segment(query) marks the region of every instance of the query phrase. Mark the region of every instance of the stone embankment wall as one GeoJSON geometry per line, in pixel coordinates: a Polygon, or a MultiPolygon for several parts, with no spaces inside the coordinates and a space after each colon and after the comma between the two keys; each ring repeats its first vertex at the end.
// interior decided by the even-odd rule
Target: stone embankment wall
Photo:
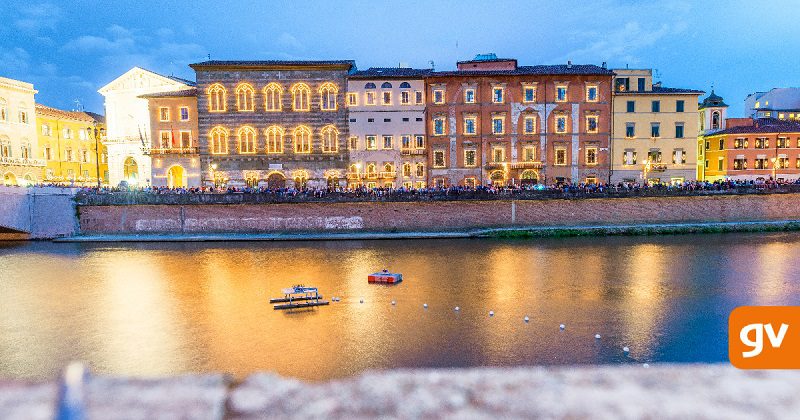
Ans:
{"type": "Polygon", "coordinates": [[[6,239],[46,239],[74,235],[78,229],[78,224],[76,218],[76,208],[74,200],[75,189],[67,188],[28,188],[0,186],[0,240],[6,239]]]}
{"type": "Polygon", "coordinates": [[[677,223],[800,220],[800,193],[702,196],[572,199],[405,202],[386,202],[247,204],[79,206],[80,233],[85,234],[180,233],[258,233],[359,231],[370,232],[451,231],[500,227],[615,225],[677,223]]]}

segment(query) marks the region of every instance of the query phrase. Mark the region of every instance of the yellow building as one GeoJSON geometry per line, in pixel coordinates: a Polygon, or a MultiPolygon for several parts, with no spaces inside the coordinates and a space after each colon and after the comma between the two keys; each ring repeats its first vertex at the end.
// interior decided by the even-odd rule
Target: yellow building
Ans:
{"type": "Polygon", "coordinates": [[[43,182],[63,185],[98,186],[98,172],[101,176],[101,184],[106,185],[108,181],[107,153],[103,141],[105,134],[104,118],[100,115],[86,112],[64,111],[36,103],[36,125],[38,137],[38,148],[41,152],[41,157],[47,162],[43,182]]]}
{"type": "Polygon", "coordinates": [[[704,92],[697,90],[662,87],[660,83],[653,83],[651,69],[615,69],[614,86],[612,141],[611,146],[611,183],[627,182],[676,183],[695,180],[697,176],[698,98],[704,92]]]}

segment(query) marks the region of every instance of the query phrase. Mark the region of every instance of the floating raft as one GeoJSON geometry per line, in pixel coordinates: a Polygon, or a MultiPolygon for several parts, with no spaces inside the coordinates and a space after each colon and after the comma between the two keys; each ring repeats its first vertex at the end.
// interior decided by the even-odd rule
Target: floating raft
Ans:
{"type": "MultiPolygon", "coordinates": [[[[314,296],[300,296],[296,297],[293,297],[271,298],[268,303],[283,303],[293,301],[300,301],[313,300],[318,299],[314,296]]],[[[321,294],[317,297],[322,300],[323,296],[321,294]]]]}
{"type": "Polygon", "coordinates": [[[288,309],[312,307],[316,306],[329,305],[328,301],[319,300],[323,297],[319,293],[317,287],[308,287],[301,285],[297,285],[282,290],[284,297],[280,298],[271,298],[269,303],[282,303],[284,304],[275,305],[274,309],[278,310],[283,309],[288,309]]]}
{"type": "Polygon", "coordinates": [[[307,302],[289,303],[277,305],[273,305],[275,310],[290,309],[311,307],[329,305],[329,301],[305,301],[307,302]]]}
{"type": "Polygon", "coordinates": [[[402,274],[396,273],[389,273],[386,269],[380,272],[368,275],[368,283],[382,283],[393,284],[398,283],[402,281],[402,274]]]}

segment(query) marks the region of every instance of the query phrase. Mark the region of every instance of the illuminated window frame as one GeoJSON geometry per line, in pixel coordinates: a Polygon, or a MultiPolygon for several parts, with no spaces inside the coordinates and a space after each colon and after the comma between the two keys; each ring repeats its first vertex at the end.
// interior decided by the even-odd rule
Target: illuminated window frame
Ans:
{"type": "Polygon", "coordinates": [[[492,89],[492,103],[497,104],[501,104],[505,103],[505,87],[501,86],[493,86],[492,89]],[[498,90],[500,93],[500,97],[498,101],[497,94],[498,90]]]}
{"type": "Polygon", "coordinates": [[[382,135],[381,137],[382,141],[381,148],[383,150],[393,150],[394,148],[394,136],[392,135],[382,135]],[[387,138],[388,140],[388,148],[387,145],[387,138]]]}
{"type": "Polygon", "coordinates": [[[326,82],[321,85],[318,90],[320,97],[320,109],[323,111],[336,111],[338,108],[338,87],[334,83],[330,82],[326,82]]]}
{"type": "Polygon", "coordinates": [[[265,131],[266,145],[266,154],[282,154],[284,151],[284,140],[285,132],[283,128],[276,125],[268,127],[265,131]]]}
{"type": "Polygon", "coordinates": [[[556,86],[555,95],[556,93],[555,102],[561,102],[561,103],[570,101],[569,100],[569,95],[568,86],[563,84],[560,84],[556,86]],[[564,91],[564,96],[563,98],[559,98],[559,92],[562,88],[564,91]]]}
{"type": "Polygon", "coordinates": [[[229,133],[228,130],[220,126],[215,126],[209,133],[209,153],[216,155],[223,155],[228,153],[228,137],[229,133]]]}
{"type": "Polygon", "coordinates": [[[274,82],[271,82],[265,86],[263,90],[264,98],[264,106],[266,112],[278,112],[282,111],[282,100],[283,90],[282,86],[274,82]]]}
{"type": "Polygon", "coordinates": [[[591,134],[595,134],[599,133],[599,116],[595,115],[587,115],[585,117],[586,133],[591,134]],[[594,123],[595,128],[591,130],[591,123],[590,125],[591,120],[594,120],[595,124],[594,123]]]}
{"type": "Polygon", "coordinates": [[[306,112],[310,111],[311,103],[310,105],[311,94],[311,90],[309,86],[305,83],[299,82],[301,83],[296,83],[291,87],[292,101],[292,110],[298,112],[306,112]]]}
{"type": "Polygon", "coordinates": [[[444,104],[446,103],[445,90],[441,88],[436,88],[432,90],[433,102],[433,103],[438,105],[440,104],[444,104]]]}
{"type": "Polygon", "coordinates": [[[172,146],[172,132],[168,130],[160,130],[159,133],[160,147],[165,149],[173,147],[172,146]]]}
{"type": "Polygon", "coordinates": [[[414,136],[415,148],[418,149],[425,149],[425,136],[423,135],[416,135],[414,136]]]}
{"type": "Polygon", "coordinates": [[[555,125],[554,128],[554,132],[559,134],[563,134],[568,132],[568,120],[566,115],[556,115],[555,119],[554,120],[555,125]],[[559,123],[560,119],[564,121],[563,127],[565,127],[563,129],[559,129],[559,123]]]}
{"type": "Polygon", "coordinates": [[[390,91],[382,91],[381,94],[382,92],[381,98],[382,96],[381,103],[382,105],[386,105],[388,106],[392,104],[392,92],[390,91]]]}
{"type": "Polygon", "coordinates": [[[476,93],[476,89],[474,88],[466,88],[464,91],[464,103],[467,104],[474,104],[477,102],[476,93]],[[471,93],[472,95],[472,99],[470,102],[468,94],[471,93]]]}
{"type": "Polygon", "coordinates": [[[167,107],[159,107],[159,121],[162,122],[169,122],[170,120],[170,109],[167,107]]]}
{"type": "Polygon", "coordinates": [[[556,147],[554,150],[554,166],[566,166],[568,161],[567,150],[565,147],[556,147]],[[559,163],[559,159],[558,158],[559,154],[563,154],[563,161],[559,163]]]}
{"type": "Polygon", "coordinates": [[[257,131],[251,126],[243,126],[237,131],[238,143],[238,150],[239,154],[253,154],[257,153],[257,131]]]}
{"type": "Polygon", "coordinates": [[[358,97],[357,93],[353,92],[349,92],[347,95],[348,99],[348,106],[357,106],[358,104],[358,97]]]}
{"type": "Polygon", "coordinates": [[[464,117],[463,134],[467,136],[473,136],[477,135],[477,116],[471,115],[464,117]],[[468,129],[468,122],[471,121],[473,130],[470,132],[468,129]]]}
{"type": "Polygon", "coordinates": [[[446,118],[443,116],[437,116],[439,117],[434,117],[432,120],[433,129],[432,131],[434,136],[446,136],[447,134],[447,129],[446,118]],[[437,132],[437,123],[438,123],[441,122],[441,132],[437,132]]]}
{"type": "Polygon", "coordinates": [[[411,105],[411,91],[407,90],[404,90],[400,92],[400,104],[403,105],[411,105]]]}
{"type": "Polygon", "coordinates": [[[536,116],[530,115],[526,115],[523,119],[523,134],[536,134],[536,116]],[[530,126],[531,130],[528,130],[528,124],[529,120],[531,122],[530,126]]]}
{"type": "Polygon", "coordinates": [[[497,163],[502,163],[506,161],[506,148],[503,146],[494,146],[491,150],[491,156],[492,162],[497,163]]]}
{"type": "Polygon", "coordinates": [[[473,168],[478,166],[477,151],[476,149],[465,149],[464,152],[464,167],[473,168]],[[468,157],[469,153],[473,155],[473,162],[469,164],[468,157]]]}
{"type": "Polygon", "coordinates": [[[415,97],[415,103],[416,105],[420,105],[424,104],[424,92],[419,90],[415,90],[417,91],[414,91],[415,97]]]}
{"type": "Polygon", "coordinates": [[[339,132],[335,126],[331,125],[326,125],[328,126],[323,127],[320,132],[322,140],[322,149],[323,153],[334,153],[338,152],[338,138],[339,132]]]}
{"type": "Polygon", "coordinates": [[[585,157],[585,164],[590,166],[594,166],[598,164],[598,147],[592,146],[593,147],[588,147],[586,148],[585,157]],[[593,152],[593,157],[594,157],[593,161],[590,161],[591,152],[593,152]]]}
{"type": "Polygon", "coordinates": [[[522,155],[523,159],[522,160],[526,162],[535,162],[536,160],[536,147],[534,146],[524,146],[522,155]],[[530,158],[528,160],[528,154],[530,154],[530,158]]]}
{"type": "Polygon", "coordinates": [[[523,96],[522,94],[523,103],[532,103],[536,102],[536,86],[530,85],[523,85],[523,96]],[[528,95],[527,94],[529,91],[532,92],[532,97],[529,101],[528,99],[528,95]]]}
{"type": "Polygon", "coordinates": [[[445,168],[447,165],[446,159],[446,155],[444,150],[434,150],[432,154],[433,166],[435,168],[445,168]],[[437,157],[441,155],[441,164],[437,164],[437,157]]]}
{"type": "Polygon", "coordinates": [[[227,108],[227,91],[221,83],[216,83],[209,86],[207,90],[208,100],[208,106],[209,112],[226,112],[227,108]]]}
{"type": "Polygon", "coordinates": [[[402,168],[402,176],[405,178],[411,178],[412,176],[412,166],[410,162],[404,162],[402,168]]]}
{"type": "Polygon", "coordinates": [[[235,92],[237,108],[238,112],[255,112],[254,98],[255,100],[255,90],[251,84],[247,83],[241,83],[236,87],[235,92]]]}
{"type": "Polygon", "coordinates": [[[312,150],[312,132],[310,128],[302,125],[295,128],[293,133],[294,149],[295,154],[310,154],[312,150]]]}
{"type": "Polygon", "coordinates": [[[425,164],[421,162],[420,162],[416,164],[414,170],[415,168],[414,174],[415,172],[416,177],[420,178],[425,176],[425,164]]]}
{"type": "Polygon", "coordinates": [[[358,141],[359,137],[357,136],[350,136],[349,138],[349,142],[348,144],[349,150],[357,150],[358,146],[358,141]]]}
{"type": "Polygon", "coordinates": [[[586,89],[585,93],[586,97],[586,101],[594,103],[599,102],[599,89],[598,85],[594,84],[586,85],[586,89]],[[590,98],[590,91],[593,89],[595,92],[595,98],[593,99],[590,98]]]}
{"type": "Polygon", "coordinates": [[[492,134],[496,135],[500,135],[505,134],[505,116],[492,116],[492,134]],[[496,123],[499,122],[499,130],[497,130],[497,126],[496,123]]]}
{"type": "Polygon", "coordinates": [[[377,141],[377,135],[366,135],[365,138],[365,150],[378,150],[377,141]]]}

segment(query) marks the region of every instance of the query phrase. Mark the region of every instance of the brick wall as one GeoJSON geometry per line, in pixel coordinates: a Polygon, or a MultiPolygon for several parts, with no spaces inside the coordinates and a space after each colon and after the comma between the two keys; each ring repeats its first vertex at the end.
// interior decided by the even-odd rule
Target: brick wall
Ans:
{"type": "Polygon", "coordinates": [[[80,231],[85,234],[124,233],[289,232],[316,231],[434,231],[513,226],[559,226],[656,223],[800,220],[800,209],[795,204],[800,196],[796,194],[771,194],[767,195],[734,195],[718,196],[578,199],[421,202],[243,204],[235,205],[141,205],[119,206],[80,206],[79,211],[80,231]]]}

